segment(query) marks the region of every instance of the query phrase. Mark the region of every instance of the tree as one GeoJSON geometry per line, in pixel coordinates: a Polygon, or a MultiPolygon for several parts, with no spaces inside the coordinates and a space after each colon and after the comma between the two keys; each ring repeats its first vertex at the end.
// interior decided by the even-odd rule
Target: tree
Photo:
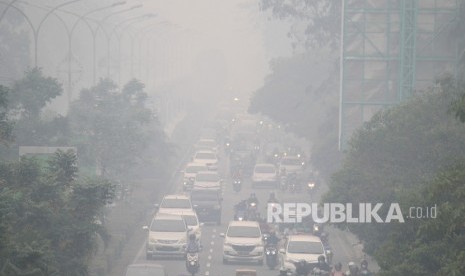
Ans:
{"type": "Polygon", "coordinates": [[[9,163],[0,163],[0,231],[0,275],[87,275],[89,263],[96,245],[95,238],[99,235],[106,237],[106,231],[103,224],[95,222],[104,207],[114,196],[113,185],[107,180],[99,178],[77,178],[76,159],[75,152],[58,152],[48,161],[48,167],[41,167],[37,160],[23,157],[19,162],[9,163]]]}
{"type": "Polygon", "coordinates": [[[15,109],[21,116],[30,120],[40,118],[40,113],[47,103],[51,102],[51,100],[62,94],[63,91],[62,86],[56,79],[43,76],[42,70],[39,68],[34,68],[25,72],[25,76],[13,84],[12,91],[9,98],[10,108],[15,109]]]}
{"type": "Polygon", "coordinates": [[[11,121],[9,121],[8,116],[7,108],[8,104],[7,101],[7,97],[9,92],[8,88],[4,86],[0,86],[0,144],[5,144],[12,141],[12,133],[13,125],[11,121]]]}
{"type": "MultiPolygon", "coordinates": [[[[147,162],[146,155],[155,144],[157,148],[166,148],[165,137],[151,111],[146,106],[147,95],[143,91],[143,84],[135,80],[129,82],[120,92],[112,80],[102,80],[94,87],[82,90],[79,99],[73,103],[69,114],[73,131],[77,138],[75,142],[79,149],[81,158],[88,164],[95,164],[103,175],[110,175],[117,178],[127,175],[136,165],[142,165],[147,162]]],[[[153,159],[166,159],[166,154],[158,156],[149,156],[153,159]]]]}
{"type": "MultiPolygon", "coordinates": [[[[456,88],[453,79],[443,79],[438,82],[440,89],[432,89],[405,102],[377,114],[351,137],[347,153],[344,158],[342,168],[333,175],[329,193],[324,197],[325,202],[353,203],[356,207],[359,202],[391,203],[398,202],[404,213],[408,213],[410,206],[427,206],[438,205],[438,220],[408,220],[404,223],[373,224],[353,224],[347,225],[364,243],[367,253],[374,254],[382,270],[381,275],[452,275],[450,271],[463,271],[459,264],[464,259],[458,248],[463,248],[463,220],[458,218],[464,215],[464,209],[457,205],[465,199],[463,191],[463,165],[465,128],[451,116],[449,111],[451,104],[456,98],[456,88]]],[[[383,209],[379,212],[383,218],[387,210],[383,209]]]]}
{"type": "Polygon", "coordinates": [[[329,46],[333,49],[337,49],[340,35],[340,25],[341,5],[341,1],[321,0],[310,1],[305,0],[279,1],[281,0],[261,0],[260,7],[263,11],[267,11],[271,10],[272,15],[279,19],[289,19],[293,21],[294,25],[288,34],[295,39],[294,48],[301,45],[304,49],[315,48],[325,46],[329,46]],[[300,32],[298,26],[302,21],[305,26],[304,31],[300,32]]]}

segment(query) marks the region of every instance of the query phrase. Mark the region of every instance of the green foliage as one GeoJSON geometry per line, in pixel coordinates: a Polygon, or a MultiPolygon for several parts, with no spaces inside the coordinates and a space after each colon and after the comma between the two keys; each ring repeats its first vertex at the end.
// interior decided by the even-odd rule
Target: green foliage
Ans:
{"type": "Polygon", "coordinates": [[[465,272],[463,268],[463,255],[465,227],[464,221],[465,211],[463,204],[465,200],[465,170],[463,141],[465,136],[465,127],[450,115],[450,106],[456,99],[456,87],[452,79],[444,79],[439,82],[440,88],[415,97],[408,101],[378,113],[353,135],[341,169],[333,175],[329,192],[323,200],[329,202],[355,203],[362,202],[385,203],[400,202],[404,217],[412,206],[432,206],[437,204],[438,215],[437,219],[407,219],[405,223],[375,224],[350,224],[350,229],[364,242],[366,252],[375,255],[382,270],[380,275],[461,275],[465,272]]]}
{"type": "Polygon", "coordinates": [[[87,164],[95,164],[103,175],[110,175],[116,178],[126,175],[137,166],[150,163],[150,159],[164,159],[166,154],[147,156],[148,153],[152,153],[154,148],[160,151],[167,148],[164,135],[159,124],[155,119],[150,109],[145,106],[147,97],[143,84],[136,80],[129,82],[120,92],[112,80],[102,80],[94,87],[82,90],[79,99],[72,104],[69,114],[72,129],[75,134],[74,142],[78,147],[80,154],[80,159],[87,164]]]}
{"type": "Polygon", "coordinates": [[[112,184],[107,180],[99,178],[87,178],[77,179],[76,157],[73,152],[62,152],[58,151],[50,160],[47,168],[42,168],[35,159],[22,158],[18,163],[0,163],[0,275],[88,275],[87,268],[95,248],[95,237],[102,234],[104,239],[108,239],[104,225],[98,219],[103,207],[114,197],[114,189],[112,184]]]}
{"type": "Polygon", "coordinates": [[[12,141],[12,133],[13,125],[11,121],[9,121],[8,116],[7,108],[8,104],[7,97],[8,97],[9,89],[8,88],[4,86],[0,86],[0,144],[5,144],[12,141]]]}
{"type": "Polygon", "coordinates": [[[63,91],[62,86],[56,79],[43,76],[42,70],[39,68],[34,68],[25,72],[25,76],[20,80],[15,82],[12,88],[9,101],[11,109],[15,109],[19,112],[21,116],[30,119],[35,119],[40,118],[40,113],[44,106],[53,99],[62,94],[63,91]]]}
{"type": "Polygon", "coordinates": [[[296,32],[297,27],[293,27],[289,34],[295,41],[295,45],[303,45],[305,49],[316,47],[329,46],[333,48],[338,47],[338,42],[340,34],[340,25],[341,1],[321,0],[312,0],[314,1],[300,0],[285,1],[277,0],[261,0],[260,4],[260,8],[264,11],[270,10],[275,17],[282,20],[287,19],[291,19],[297,26],[301,21],[307,25],[303,34],[304,38],[299,38],[303,35],[296,32]]]}

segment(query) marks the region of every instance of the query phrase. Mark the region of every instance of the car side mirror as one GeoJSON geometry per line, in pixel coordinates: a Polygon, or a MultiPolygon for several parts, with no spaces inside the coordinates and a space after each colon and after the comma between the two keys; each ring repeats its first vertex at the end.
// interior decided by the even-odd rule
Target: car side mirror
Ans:
{"type": "Polygon", "coordinates": [[[196,204],[194,204],[193,207],[194,209],[200,207],[196,204]]]}
{"type": "Polygon", "coordinates": [[[225,233],[220,233],[220,235],[219,236],[223,238],[225,238],[225,233]]]}
{"type": "Polygon", "coordinates": [[[189,232],[193,231],[193,228],[192,227],[188,227],[187,230],[189,232]]]}
{"type": "Polygon", "coordinates": [[[280,250],[279,248],[279,253],[284,254],[285,254],[285,249],[281,248],[280,250]]]}
{"type": "Polygon", "coordinates": [[[199,224],[200,227],[202,227],[206,224],[202,222],[202,223],[199,224]]]}
{"type": "Polygon", "coordinates": [[[143,226],[142,229],[146,231],[150,230],[149,229],[149,227],[147,226],[143,226]]]}
{"type": "Polygon", "coordinates": [[[160,205],[158,204],[154,204],[154,207],[155,209],[159,209],[160,205]]]}

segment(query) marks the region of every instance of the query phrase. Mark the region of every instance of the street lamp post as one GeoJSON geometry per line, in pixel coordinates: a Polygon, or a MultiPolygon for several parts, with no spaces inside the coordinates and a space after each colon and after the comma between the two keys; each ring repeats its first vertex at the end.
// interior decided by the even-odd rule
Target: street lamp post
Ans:
{"type": "MultiPolygon", "coordinates": [[[[107,39],[108,42],[109,40],[109,36],[105,31],[102,26],[109,18],[115,15],[130,11],[141,7],[144,5],[140,4],[131,7],[127,9],[114,12],[105,17],[100,21],[99,22],[94,34],[94,55],[95,53],[95,38],[100,28],[102,28],[102,30],[104,33],[107,39]]],[[[94,69],[96,65],[96,63],[95,54],[94,56],[94,69]]],[[[94,75],[94,85],[95,83],[95,73],[94,75]]],[[[109,77],[109,68],[107,71],[109,77]]],[[[108,67],[110,61],[108,59],[108,67]]],[[[109,44],[108,47],[109,49],[109,44]]]]}
{"type": "MultiPolygon", "coordinates": [[[[127,19],[117,24],[113,29],[109,36],[108,46],[110,43],[113,33],[116,35],[118,42],[118,83],[121,84],[121,46],[122,36],[126,33],[125,30],[132,26],[134,24],[142,20],[155,17],[157,15],[150,13],[139,16],[127,19]],[[123,25],[129,22],[131,23],[125,25],[122,29],[119,36],[116,32],[116,31],[119,26],[123,25]]],[[[131,44],[131,59],[133,59],[133,45],[134,37],[132,37],[131,44]]],[[[108,48],[108,59],[110,59],[110,48],[108,48]]],[[[108,76],[109,74],[109,66],[108,68],[108,76]]],[[[132,65],[132,60],[131,62],[131,67],[132,65]]]]}
{"type": "Polygon", "coordinates": [[[69,41],[69,46],[68,75],[68,79],[69,89],[71,89],[71,65],[72,59],[71,61],[72,45],[72,36],[74,32],[75,29],[81,20],[85,22],[88,26],[91,31],[93,40],[93,83],[95,86],[96,76],[96,31],[93,30],[85,18],[89,16],[89,15],[97,12],[126,4],[125,0],[120,2],[117,2],[110,5],[89,11],[86,13],[78,17],[78,18],[74,24],[71,29],[70,34],[68,37],[69,41]]]}

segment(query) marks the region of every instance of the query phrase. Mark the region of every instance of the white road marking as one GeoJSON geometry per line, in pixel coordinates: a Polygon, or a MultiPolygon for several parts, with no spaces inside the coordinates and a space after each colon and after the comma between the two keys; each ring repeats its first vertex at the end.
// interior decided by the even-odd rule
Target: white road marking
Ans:
{"type": "Polygon", "coordinates": [[[212,232],[213,230],[213,233],[216,233],[217,229],[216,231],[216,228],[213,228],[212,232]]]}
{"type": "Polygon", "coordinates": [[[207,276],[209,275],[209,271],[206,271],[205,274],[207,276]]]}
{"type": "Polygon", "coordinates": [[[209,252],[212,253],[213,251],[213,249],[210,249],[209,252]]]}
{"type": "Polygon", "coordinates": [[[209,254],[208,259],[211,260],[212,258],[211,254],[210,256],[209,254]]]}
{"type": "Polygon", "coordinates": [[[206,267],[210,267],[211,265],[212,264],[208,263],[207,262],[206,267]]]}
{"type": "Polygon", "coordinates": [[[214,241],[211,241],[210,245],[211,243],[212,247],[214,245],[214,241]]]}

